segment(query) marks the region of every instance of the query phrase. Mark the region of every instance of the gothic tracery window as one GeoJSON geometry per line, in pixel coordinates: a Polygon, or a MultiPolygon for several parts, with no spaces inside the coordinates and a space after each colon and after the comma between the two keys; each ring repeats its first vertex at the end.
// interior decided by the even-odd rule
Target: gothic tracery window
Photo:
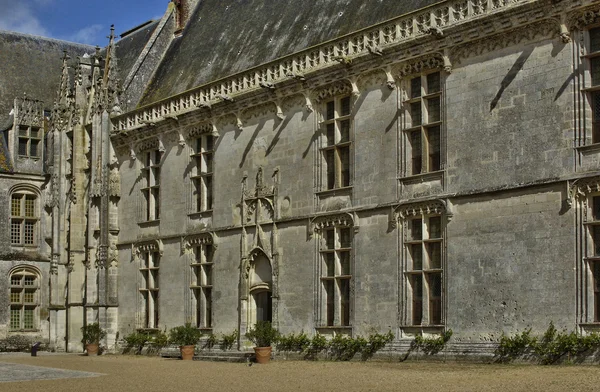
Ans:
{"type": "Polygon", "coordinates": [[[33,330],[38,328],[38,311],[40,303],[39,280],[38,274],[30,268],[25,267],[16,269],[11,273],[10,278],[10,330],[14,331],[19,330],[33,330]]]}
{"type": "Polygon", "coordinates": [[[11,244],[18,245],[33,246],[36,242],[38,218],[38,205],[37,196],[31,192],[23,191],[19,191],[11,194],[11,244]]]}

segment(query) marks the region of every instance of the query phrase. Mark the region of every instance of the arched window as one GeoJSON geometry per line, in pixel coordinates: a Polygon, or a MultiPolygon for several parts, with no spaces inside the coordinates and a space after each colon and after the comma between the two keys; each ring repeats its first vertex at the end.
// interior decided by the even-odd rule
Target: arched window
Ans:
{"type": "Polygon", "coordinates": [[[36,195],[28,191],[17,191],[11,194],[11,244],[16,245],[28,245],[32,246],[36,244],[37,238],[37,224],[39,220],[38,203],[38,199],[36,195]]]}
{"type": "Polygon", "coordinates": [[[10,331],[23,330],[33,330],[37,329],[38,323],[38,312],[40,301],[40,279],[38,274],[33,269],[26,267],[23,267],[14,269],[10,275],[10,331]]]}

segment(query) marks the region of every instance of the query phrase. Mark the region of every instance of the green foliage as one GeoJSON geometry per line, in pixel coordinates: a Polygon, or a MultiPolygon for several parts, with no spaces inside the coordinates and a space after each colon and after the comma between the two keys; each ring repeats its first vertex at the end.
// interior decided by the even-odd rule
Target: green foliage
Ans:
{"type": "Polygon", "coordinates": [[[203,347],[204,348],[212,349],[217,343],[218,341],[217,336],[211,333],[208,336],[203,347]]]}
{"type": "Polygon", "coordinates": [[[414,349],[419,349],[427,355],[431,355],[436,354],[442,350],[443,350],[453,333],[451,329],[449,329],[440,336],[436,338],[426,338],[421,335],[416,336],[414,341],[412,345],[414,349]]]}
{"type": "Polygon", "coordinates": [[[106,335],[106,331],[102,329],[98,323],[92,323],[81,327],[81,331],[83,336],[82,343],[87,344],[98,344],[106,335]]]}
{"type": "MultiPolygon", "coordinates": [[[[4,339],[0,339],[0,352],[27,352],[31,350],[31,346],[35,343],[39,341],[39,337],[33,337],[22,335],[10,335],[4,339]]],[[[39,349],[39,351],[47,350],[47,345],[43,342],[39,349]]]]}
{"type": "Polygon", "coordinates": [[[510,361],[528,352],[532,352],[542,364],[553,364],[566,355],[570,360],[572,356],[577,356],[587,351],[600,348],[600,335],[595,333],[585,336],[578,335],[574,332],[558,331],[552,321],[541,338],[530,337],[531,328],[525,331],[512,337],[508,337],[503,334],[500,340],[496,353],[499,357],[499,361],[510,361]]]}
{"type": "Polygon", "coordinates": [[[166,333],[161,331],[157,331],[157,332],[152,333],[151,332],[149,341],[151,348],[155,350],[159,350],[164,347],[168,345],[169,341],[169,338],[166,333]]]}
{"type": "Polygon", "coordinates": [[[311,339],[303,332],[297,335],[293,334],[287,335],[281,335],[276,343],[276,347],[278,351],[287,351],[304,352],[309,347],[311,343],[311,339]]]}
{"type": "MultiPolygon", "coordinates": [[[[223,351],[230,350],[233,346],[237,340],[239,335],[237,330],[235,330],[230,334],[223,334],[221,342],[220,347],[223,351]]],[[[215,341],[216,343],[216,339],[215,337],[215,341]]]]}
{"type": "Polygon", "coordinates": [[[202,332],[190,323],[186,323],[185,325],[176,327],[170,330],[170,341],[176,345],[183,346],[196,345],[198,341],[202,336],[202,332]]]}
{"type": "Polygon", "coordinates": [[[368,340],[368,344],[362,349],[361,354],[361,359],[366,360],[372,358],[375,353],[380,350],[384,347],[389,343],[393,341],[395,335],[390,331],[386,334],[379,334],[377,333],[369,335],[368,340]]]}
{"type": "Polygon", "coordinates": [[[135,350],[135,354],[141,354],[143,347],[147,345],[151,352],[155,352],[166,346],[169,342],[167,334],[161,331],[157,331],[145,332],[137,331],[127,335],[124,339],[126,346],[125,353],[135,350]]]}
{"type": "Polygon", "coordinates": [[[327,351],[334,360],[351,360],[359,352],[362,360],[366,360],[370,358],[387,344],[393,340],[394,336],[391,331],[386,334],[372,334],[367,338],[359,337],[353,338],[339,334],[335,335],[332,340],[327,340],[326,337],[318,333],[311,339],[303,332],[297,335],[293,334],[279,336],[276,347],[278,351],[292,351],[304,353],[304,358],[310,360],[315,360],[320,353],[327,351]]]}
{"type": "Polygon", "coordinates": [[[145,333],[139,332],[134,332],[124,337],[124,342],[125,340],[127,352],[135,349],[136,354],[139,354],[146,343],[149,339],[149,335],[145,333]]]}
{"type": "Polygon", "coordinates": [[[305,352],[305,359],[313,360],[317,359],[317,355],[321,352],[328,349],[329,345],[326,337],[318,333],[314,335],[310,342],[310,344],[307,348],[305,352]]]}
{"type": "Polygon", "coordinates": [[[345,361],[350,360],[354,357],[357,352],[361,352],[366,348],[368,343],[367,340],[361,337],[358,337],[354,339],[351,337],[338,334],[329,342],[329,349],[332,356],[335,360],[341,360],[345,361]]]}
{"type": "Polygon", "coordinates": [[[247,338],[254,343],[256,347],[268,347],[277,342],[279,336],[279,332],[274,328],[272,326],[270,322],[266,321],[260,321],[256,323],[253,329],[249,330],[246,334],[246,338],[247,338]]]}
{"type": "Polygon", "coordinates": [[[500,339],[499,345],[494,353],[499,356],[499,360],[503,362],[522,355],[535,346],[537,339],[531,336],[531,328],[530,328],[512,337],[508,337],[503,333],[500,339]]]}

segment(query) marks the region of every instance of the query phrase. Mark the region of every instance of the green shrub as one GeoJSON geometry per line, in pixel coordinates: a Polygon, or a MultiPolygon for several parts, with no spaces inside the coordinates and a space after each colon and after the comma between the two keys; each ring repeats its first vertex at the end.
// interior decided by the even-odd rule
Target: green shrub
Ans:
{"type": "Polygon", "coordinates": [[[298,335],[292,334],[286,336],[282,335],[277,339],[276,347],[278,351],[288,351],[303,352],[310,346],[311,340],[304,332],[299,333],[298,335]]]}
{"type": "Polygon", "coordinates": [[[386,334],[379,334],[377,333],[369,335],[368,340],[368,344],[362,349],[361,354],[361,359],[366,360],[372,358],[375,353],[380,350],[384,347],[389,343],[393,341],[395,335],[390,331],[386,334]]]}
{"type": "Polygon", "coordinates": [[[102,329],[98,323],[92,323],[81,327],[81,331],[83,336],[82,343],[87,344],[98,344],[106,335],[106,331],[102,329]]]}
{"type": "Polygon", "coordinates": [[[235,330],[230,334],[223,334],[220,346],[221,350],[226,351],[231,349],[237,340],[239,335],[237,330],[235,330]]]}
{"type": "Polygon", "coordinates": [[[206,348],[211,349],[216,345],[218,340],[216,336],[217,335],[212,334],[209,334],[204,344],[203,348],[206,348]]]}
{"type": "Polygon", "coordinates": [[[197,328],[189,323],[184,324],[186,325],[178,326],[170,330],[170,342],[180,346],[185,346],[196,345],[198,341],[202,336],[202,332],[197,328]]]}
{"type": "Polygon", "coordinates": [[[519,334],[509,337],[504,334],[501,336],[496,353],[499,361],[507,362],[516,358],[530,351],[538,359],[541,364],[553,364],[566,355],[570,358],[574,356],[578,356],[587,351],[600,348],[600,336],[596,332],[586,336],[579,335],[574,332],[558,331],[551,321],[549,326],[541,338],[531,337],[531,328],[519,334]]]}
{"type": "Polygon", "coordinates": [[[317,360],[317,355],[321,352],[328,349],[329,345],[326,337],[318,333],[313,336],[314,337],[310,340],[310,344],[307,348],[305,352],[305,359],[313,360],[317,360]]]}
{"type": "Polygon", "coordinates": [[[437,353],[444,349],[446,344],[451,337],[453,333],[451,329],[449,329],[440,336],[436,338],[426,338],[421,335],[416,336],[413,345],[414,348],[419,349],[428,355],[438,354],[437,353]]]}
{"type": "Polygon", "coordinates": [[[270,322],[266,321],[258,321],[255,326],[246,333],[246,338],[253,342],[256,347],[268,347],[277,342],[279,336],[279,332],[274,328],[272,326],[270,322]]]}
{"type": "Polygon", "coordinates": [[[149,335],[145,333],[139,332],[134,332],[124,337],[125,342],[127,351],[135,350],[136,354],[139,354],[146,343],[149,339],[149,335]]]}

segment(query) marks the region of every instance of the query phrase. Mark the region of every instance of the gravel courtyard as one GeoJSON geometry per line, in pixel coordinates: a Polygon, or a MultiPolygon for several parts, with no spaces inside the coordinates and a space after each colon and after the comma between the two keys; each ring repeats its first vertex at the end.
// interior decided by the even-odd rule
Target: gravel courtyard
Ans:
{"type": "Polygon", "coordinates": [[[445,363],[411,362],[407,363],[355,362],[318,362],[277,360],[267,365],[205,362],[130,356],[112,356],[88,357],[76,355],[52,355],[41,352],[38,357],[19,355],[0,355],[0,390],[9,392],[40,390],[68,392],[81,391],[241,391],[403,391],[432,390],[437,392],[454,391],[500,391],[504,392],[521,391],[597,391],[600,387],[600,368],[591,366],[559,366],[483,365],[445,363]],[[30,381],[20,381],[23,377],[38,378],[30,381]]]}

